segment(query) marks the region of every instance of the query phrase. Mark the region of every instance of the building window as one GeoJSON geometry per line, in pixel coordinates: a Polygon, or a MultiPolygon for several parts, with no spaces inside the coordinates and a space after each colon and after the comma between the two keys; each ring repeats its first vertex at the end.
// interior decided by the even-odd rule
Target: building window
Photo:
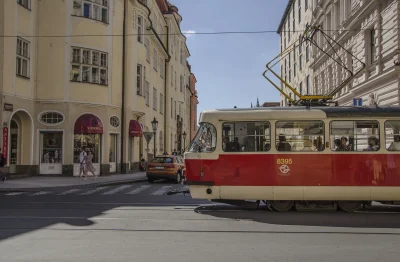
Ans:
{"type": "Polygon", "coordinates": [[[165,65],[162,57],[159,58],[160,74],[160,76],[163,80],[165,76],[165,65]]]}
{"type": "Polygon", "coordinates": [[[289,70],[288,69],[289,77],[289,82],[293,81],[291,79],[291,54],[290,52],[288,56],[289,70]]]}
{"type": "Polygon", "coordinates": [[[311,94],[310,93],[310,77],[311,76],[307,75],[306,80],[306,90],[307,88],[306,92],[307,90],[307,95],[311,94]]]}
{"type": "Polygon", "coordinates": [[[299,87],[299,91],[300,95],[303,95],[303,91],[302,88],[303,90],[302,83],[303,82],[300,82],[299,87]]]}
{"type": "Polygon", "coordinates": [[[163,132],[161,131],[160,130],[159,137],[159,147],[160,149],[158,150],[163,151],[164,149],[163,136],[163,132]]]}
{"type": "Polygon", "coordinates": [[[184,76],[180,75],[180,92],[183,92],[183,77],[184,76]]]}
{"type": "Polygon", "coordinates": [[[182,65],[183,63],[183,49],[181,46],[180,51],[180,61],[182,65]]]}
{"type": "Polygon", "coordinates": [[[305,152],[320,151],[324,150],[324,121],[279,121],[275,123],[276,131],[276,147],[277,151],[287,151],[296,152],[300,151],[305,152]]]}
{"type": "Polygon", "coordinates": [[[42,124],[54,125],[62,123],[64,120],[64,116],[61,114],[57,112],[45,112],[40,115],[40,122],[44,123],[42,124]]]}
{"type": "Polygon", "coordinates": [[[172,87],[174,82],[173,79],[173,67],[171,64],[171,85],[172,87]]]}
{"type": "Polygon", "coordinates": [[[149,82],[146,81],[145,84],[145,95],[146,105],[149,106],[149,99],[150,101],[149,94],[149,82]]]}
{"type": "Polygon", "coordinates": [[[294,4],[292,9],[293,23],[293,32],[295,32],[295,9],[294,4]]]}
{"type": "Polygon", "coordinates": [[[309,62],[310,57],[309,50],[309,46],[307,43],[306,50],[306,62],[309,62]]]}
{"type": "Polygon", "coordinates": [[[148,38],[145,38],[144,43],[146,50],[146,58],[147,62],[151,63],[150,62],[150,46],[148,38]]]}
{"type": "Polygon", "coordinates": [[[224,152],[262,152],[269,151],[271,147],[270,126],[269,122],[232,122],[228,123],[223,123],[222,130],[222,148],[224,152]]]}
{"type": "Polygon", "coordinates": [[[308,8],[308,0],[305,0],[305,10],[309,9],[308,8]]]}
{"type": "Polygon", "coordinates": [[[119,118],[115,116],[111,116],[113,117],[110,117],[110,125],[115,128],[119,127],[120,123],[119,118]]]}
{"type": "Polygon", "coordinates": [[[157,104],[158,106],[157,97],[157,91],[155,87],[153,87],[153,109],[157,111],[157,104]]]}
{"type": "Polygon", "coordinates": [[[298,18],[300,24],[301,21],[301,0],[298,0],[298,18]]]}
{"type": "Polygon", "coordinates": [[[24,40],[21,38],[17,38],[17,46],[16,55],[17,53],[16,62],[16,74],[20,76],[27,77],[29,77],[30,63],[30,44],[28,41],[24,40]]]}
{"type": "Polygon", "coordinates": [[[17,3],[30,10],[31,2],[30,4],[31,0],[17,0],[17,3]]]}
{"type": "Polygon", "coordinates": [[[177,104],[175,100],[174,103],[174,107],[175,111],[174,109],[175,115],[175,119],[177,119],[177,104]]]}
{"type": "Polygon", "coordinates": [[[84,0],[74,0],[73,7],[73,14],[71,15],[78,16],[79,16],[95,20],[100,21],[104,23],[108,23],[108,0],[98,0],[94,1],[84,0]]]}
{"type": "Polygon", "coordinates": [[[164,99],[163,94],[160,93],[160,104],[159,102],[160,106],[160,110],[159,108],[160,111],[160,114],[163,114],[164,110],[164,99]]]}
{"type": "Polygon", "coordinates": [[[137,41],[141,43],[143,43],[143,18],[140,16],[138,16],[137,21],[137,41]]]}
{"type": "Polygon", "coordinates": [[[158,69],[158,54],[156,49],[154,47],[153,49],[153,56],[154,54],[153,59],[153,68],[156,72],[158,69]]]}
{"type": "Polygon", "coordinates": [[[379,123],[376,121],[366,120],[368,121],[363,121],[332,121],[330,126],[331,148],[332,151],[378,151],[380,147],[379,142],[379,123]]]}
{"type": "Polygon", "coordinates": [[[171,97],[170,107],[171,109],[171,118],[173,118],[173,98],[171,97]]]}
{"type": "Polygon", "coordinates": [[[175,91],[177,88],[177,73],[175,70],[175,91]]]}
{"type": "Polygon", "coordinates": [[[87,49],[76,47],[72,47],[73,50],[72,55],[72,77],[71,81],[77,82],[94,83],[92,84],[108,85],[108,54],[100,51],[87,49]]]}
{"type": "Polygon", "coordinates": [[[142,65],[138,64],[137,65],[137,95],[142,95],[142,65]]]}
{"type": "Polygon", "coordinates": [[[373,28],[370,32],[370,38],[371,46],[370,48],[371,64],[375,62],[376,58],[376,36],[375,31],[373,28]]]}

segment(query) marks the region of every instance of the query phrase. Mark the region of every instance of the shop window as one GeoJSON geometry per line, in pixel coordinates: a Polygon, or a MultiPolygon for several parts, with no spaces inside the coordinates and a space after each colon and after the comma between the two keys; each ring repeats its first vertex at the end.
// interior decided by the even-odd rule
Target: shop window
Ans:
{"type": "Polygon", "coordinates": [[[119,127],[120,123],[119,118],[115,116],[112,116],[110,119],[110,124],[111,126],[116,128],[119,127]]]}
{"type": "Polygon", "coordinates": [[[275,126],[276,126],[276,147],[277,151],[305,152],[318,151],[324,151],[324,121],[278,121],[275,126]]]}
{"type": "Polygon", "coordinates": [[[224,152],[258,152],[269,151],[271,146],[270,131],[270,124],[267,122],[232,122],[228,123],[224,123],[222,136],[223,142],[222,146],[224,152]]]}
{"type": "Polygon", "coordinates": [[[379,142],[379,123],[376,121],[367,120],[365,121],[332,121],[331,124],[330,136],[331,138],[331,151],[378,151],[380,147],[379,142]]]}
{"type": "Polygon", "coordinates": [[[79,164],[80,160],[79,156],[83,149],[87,154],[91,153],[92,161],[92,163],[100,163],[100,159],[101,139],[101,135],[99,134],[75,134],[74,137],[74,163],[79,164]]]}
{"type": "Polygon", "coordinates": [[[64,119],[63,115],[59,113],[55,112],[45,112],[40,115],[40,121],[45,124],[48,124],[53,125],[62,123],[64,119]]]}
{"type": "Polygon", "coordinates": [[[63,152],[62,145],[62,133],[60,132],[52,133],[54,132],[44,132],[40,134],[41,145],[40,143],[40,154],[41,160],[39,161],[43,164],[47,164],[62,163],[62,156],[63,152]]]}

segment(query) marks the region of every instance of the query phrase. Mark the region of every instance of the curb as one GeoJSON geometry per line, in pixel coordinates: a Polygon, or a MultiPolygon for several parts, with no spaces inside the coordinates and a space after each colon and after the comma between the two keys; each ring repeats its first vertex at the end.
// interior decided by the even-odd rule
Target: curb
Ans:
{"type": "Polygon", "coordinates": [[[52,186],[47,187],[43,187],[23,188],[0,188],[0,193],[24,192],[33,192],[42,191],[57,190],[73,188],[89,188],[105,186],[119,185],[126,184],[135,183],[146,182],[147,178],[142,178],[137,179],[121,180],[114,181],[100,182],[88,184],[78,185],[80,184],[74,185],[58,186],[50,187],[52,186]]]}

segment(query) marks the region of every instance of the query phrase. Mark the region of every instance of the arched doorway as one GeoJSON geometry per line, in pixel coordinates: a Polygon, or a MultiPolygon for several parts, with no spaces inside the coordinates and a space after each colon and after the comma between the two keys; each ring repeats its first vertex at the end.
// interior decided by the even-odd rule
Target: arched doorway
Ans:
{"type": "Polygon", "coordinates": [[[9,141],[7,158],[7,162],[9,166],[9,170],[10,174],[30,174],[34,172],[33,167],[33,138],[34,132],[33,121],[29,113],[23,110],[18,110],[13,113],[10,119],[9,124],[9,141]]]}
{"type": "MultiPolygon", "coordinates": [[[[73,156],[74,168],[74,176],[78,176],[80,173],[80,155],[83,150],[92,158],[91,160],[95,169],[95,174],[100,175],[101,164],[102,154],[102,143],[103,125],[101,120],[96,116],[92,114],[82,114],[76,121],[74,125],[74,152],[73,156]]],[[[92,175],[89,171],[88,176],[92,175]]]]}

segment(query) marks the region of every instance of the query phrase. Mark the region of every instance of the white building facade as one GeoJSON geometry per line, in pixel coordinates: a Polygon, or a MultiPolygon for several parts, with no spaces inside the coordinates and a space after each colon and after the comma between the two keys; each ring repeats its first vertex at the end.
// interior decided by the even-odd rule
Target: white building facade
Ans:
{"type": "MultiPolygon", "coordinates": [[[[299,36],[303,33],[307,23],[316,26],[321,26],[323,31],[339,43],[341,47],[332,42],[336,53],[330,50],[330,45],[320,32],[315,34],[314,39],[321,48],[331,56],[331,58],[314,45],[304,44],[281,61],[281,76],[290,84],[303,94],[318,95],[327,94],[346,80],[350,76],[350,72],[362,71],[334,96],[334,101],[343,106],[353,105],[354,99],[361,100],[363,105],[375,104],[382,105],[399,105],[399,74],[396,64],[399,60],[399,15],[400,5],[399,1],[391,0],[291,0],[288,5],[278,31],[281,37],[281,51],[285,50],[294,41],[299,40],[299,36]],[[298,23],[298,17],[304,13],[304,23],[298,23]],[[333,60],[340,61],[350,70],[348,71],[333,60]],[[296,8],[300,10],[297,15],[293,13],[296,8]],[[289,39],[290,31],[298,31],[293,33],[289,39]],[[363,62],[366,68],[361,70],[363,62]],[[349,51],[352,55],[345,51],[349,51]]],[[[288,105],[285,97],[281,95],[281,106],[288,105]]]]}

